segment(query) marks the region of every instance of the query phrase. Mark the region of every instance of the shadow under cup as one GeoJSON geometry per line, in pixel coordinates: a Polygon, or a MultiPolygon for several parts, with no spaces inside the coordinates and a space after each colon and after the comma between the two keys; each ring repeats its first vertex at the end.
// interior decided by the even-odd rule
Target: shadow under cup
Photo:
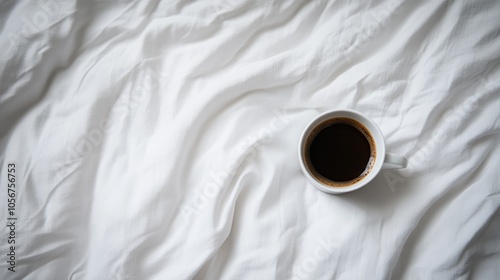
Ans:
{"type": "Polygon", "coordinates": [[[385,156],[385,145],[381,131],[370,119],[358,112],[350,110],[337,110],[324,113],[310,122],[302,134],[299,145],[299,159],[303,173],[313,185],[323,191],[330,193],[342,193],[351,191],[362,187],[372,180],[381,169],[385,156]],[[346,136],[345,133],[351,133],[351,136],[346,136]],[[323,169],[331,166],[331,170],[323,169]],[[342,180],[334,180],[335,176],[342,180]],[[328,146],[331,142],[334,146],[328,146]],[[346,139],[337,140],[342,137],[346,139]]]}

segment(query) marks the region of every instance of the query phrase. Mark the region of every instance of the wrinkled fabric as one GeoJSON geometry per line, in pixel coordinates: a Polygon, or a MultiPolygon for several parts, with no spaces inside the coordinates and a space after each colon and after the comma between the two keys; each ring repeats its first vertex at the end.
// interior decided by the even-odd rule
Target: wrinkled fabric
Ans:
{"type": "Polygon", "coordinates": [[[500,273],[500,121],[500,2],[492,0],[468,1],[265,1],[235,0],[201,1],[102,1],[25,0],[0,2],[0,199],[0,217],[7,225],[8,164],[16,164],[15,245],[15,272],[8,270],[10,228],[2,229],[0,279],[496,279],[500,273]],[[345,108],[357,110],[372,118],[384,133],[387,151],[408,157],[407,169],[383,171],[365,188],[343,195],[328,195],[314,188],[301,173],[296,152],[300,134],[310,120],[324,111],[345,108]]]}

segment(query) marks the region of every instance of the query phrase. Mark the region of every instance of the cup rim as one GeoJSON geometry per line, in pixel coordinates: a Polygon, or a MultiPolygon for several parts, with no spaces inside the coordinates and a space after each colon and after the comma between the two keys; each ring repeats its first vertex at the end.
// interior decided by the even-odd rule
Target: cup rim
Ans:
{"type": "Polygon", "coordinates": [[[358,111],[350,109],[332,109],[322,113],[313,118],[306,126],[302,132],[299,142],[298,149],[298,156],[302,172],[313,186],[324,192],[332,194],[337,194],[350,192],[362,188],[371,181],[380,171],[385,158],[385,143],[383,135],[379,127],[369,117],[358,111]],[[335,187],[324,184],[315,178],[310,172],[306,165],[304,153],[306,140],[311,131],[320,123],[329,118],[329,116],[336,117],[346,117],[354,119],[362,123],[369,131],[372,135],[376,150],[376,156],[374,165],[367,176],[350,186],[344,187],[335,187]]]}

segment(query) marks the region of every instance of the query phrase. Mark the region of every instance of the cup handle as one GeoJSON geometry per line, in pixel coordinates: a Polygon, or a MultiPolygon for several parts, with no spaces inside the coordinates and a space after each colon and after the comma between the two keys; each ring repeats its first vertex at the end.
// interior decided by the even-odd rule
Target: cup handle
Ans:
{"type": "Polygon", "coordinates": [[[385,160],[382,166],[382,169],[397,169],[406,168],[407,164],[407,158],[403,156],[396,154],[390,153],[386,153],[385,158],[385,160]]]}

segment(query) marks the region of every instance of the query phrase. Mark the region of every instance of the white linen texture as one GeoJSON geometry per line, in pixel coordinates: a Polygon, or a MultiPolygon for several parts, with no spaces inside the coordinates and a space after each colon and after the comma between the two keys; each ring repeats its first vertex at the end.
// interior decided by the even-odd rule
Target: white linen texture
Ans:
{"type": "Polygon", "coordinates": [[[500,279],[500,0],[458,1],[338,1],[258,1],[244,0],[184,1],[8,0],[0,2],[0,215],[2,226],[0,279],[325,279],[500,279]],[[309,121],[321,113],[333,109],[356,109],[374,120],[384,134],[387,151],[408,157],[407,169],[383,171],[364,188],[344,195],[329,195],[314,188],[301,173],[297,155],[298,138],[309,121]],[[15,164],[15,173],[10,175],[9,164],[15,164]],[[8,185],[15,174],[15,189],[8,185]],[[15,205],[7,203],[15,192],[15,205]],[[14,231],[7,225],[15,220],[14,231]]]}

